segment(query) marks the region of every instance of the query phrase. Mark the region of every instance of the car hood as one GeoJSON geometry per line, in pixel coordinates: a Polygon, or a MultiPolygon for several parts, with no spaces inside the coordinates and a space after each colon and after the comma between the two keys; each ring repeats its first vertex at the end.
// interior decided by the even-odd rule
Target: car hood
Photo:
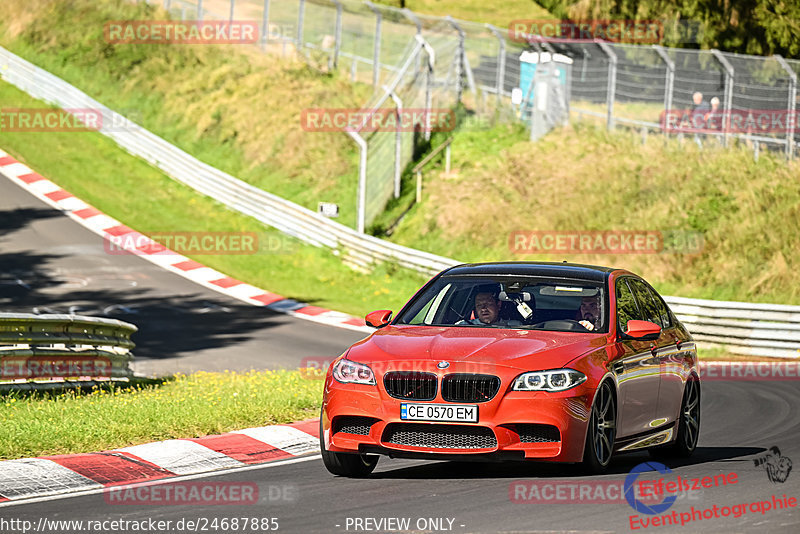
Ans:
{"type": "Polygon", "coordinates": [[[461,362],[505,366],[526,370],[542,370],[562,367],[580,355],[606,345],[606,335],[601,334],[484,328],[409,326],[386,326],[352,347],[347,355],[348,359],[362,363],[400,361],[436,361],[461,362]]]}

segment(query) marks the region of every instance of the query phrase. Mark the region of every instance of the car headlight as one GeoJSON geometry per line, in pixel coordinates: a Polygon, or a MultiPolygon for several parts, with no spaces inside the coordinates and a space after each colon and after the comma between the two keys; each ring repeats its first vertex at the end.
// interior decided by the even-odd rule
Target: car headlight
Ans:
{"type": "Polygon", "coordinates": [[[372,385],[376,384],[374,374],[369,366],[343,358],[334,365],[332,374],[335,379],[342,383],[354,383],[372,385]]]}
{"type": "Polygon", "coordinates": [[[574,387],[586,381],[587,377],[581,372],[571,369],[558,369],[554,370],[531,372],[525,373],[519,376],[514,382],[512,389],[519,391],[549,391],[554,392],[563,391],[574,387]]]}

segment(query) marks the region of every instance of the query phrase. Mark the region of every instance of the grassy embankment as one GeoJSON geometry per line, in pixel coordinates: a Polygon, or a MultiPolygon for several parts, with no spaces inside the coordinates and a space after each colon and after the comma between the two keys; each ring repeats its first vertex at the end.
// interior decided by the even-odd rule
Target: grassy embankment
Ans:
{"type": "MultiPolygon", "coordinates": [[[[66,79],[114,109],[135,111],[143,126],[214,166],[279,195],[314,209],[320,200],[340,203],[345,224],[353,214],[357,164],[351,143],[342,133],[307,133],[301,130],[298,117],[304,107],[358,107],[370,90],[309,69],[305,65],[234,47],[129,45],[104,45],[102,38],[103,21],[145,16],[145,6],[123,3],[78,1],[69,5],[41,0],[31,3],[13,0],[7,7],[13,15],[0,21],[0,44],[66,79]],[[75,24],[52,24],[56,20],[74,20],[75,24]]],[[[291,298],[359,315],[376,305],[397,309],[424,280],[422,276],[385,265],[368,275],[353,272],[328,251],[306,246],[181,185],[97,133],[39,132],[0,132],[0,147],[57,183],[122,222],[142,232],[197,231],[249,231],[262,233],[265,239],[281,237],[281,250],[257,255],[202,255],[193,258],[229,275],[291,298]]],[[[0,82],[0,108],[28,108],[45,106],[12,87],[0,82]]]]}

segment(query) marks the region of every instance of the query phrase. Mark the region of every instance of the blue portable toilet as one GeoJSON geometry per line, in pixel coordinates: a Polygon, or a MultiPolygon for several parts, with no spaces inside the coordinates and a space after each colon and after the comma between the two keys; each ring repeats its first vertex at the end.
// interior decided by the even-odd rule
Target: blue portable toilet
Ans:
{"type": "Polygon", "coordinates": [[[522,102],[521,107],[526,105],[530,106],[533,101],[535,84],[532,83],[536,72],[537,64],[551,62],[555,63],[558,78],[558,82],[563,88],[566,94],[570,94],[568,85],[571,68],[573,61],[570,57],[560,54],[552,54],[549,52],[543,52],[525,51],[520,54],[520,80],[519,87],[522,92],[522,102]]]}

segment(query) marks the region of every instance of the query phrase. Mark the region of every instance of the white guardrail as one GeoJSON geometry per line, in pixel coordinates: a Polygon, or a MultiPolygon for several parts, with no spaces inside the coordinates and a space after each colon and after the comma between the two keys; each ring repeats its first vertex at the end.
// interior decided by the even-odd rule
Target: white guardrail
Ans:
{"type": "Polygon", "coordinates": [[[131,351],[134,345],[130,338],[138,329],[135,325],[114,319],[60,314],[23,314],[0,313],[0,389],[10,387],[18,388],[75,385],[84,385],[90,382],[129,379],[133,374],[130,364],[133,358],[131,351]]]}
{"type": "MultiPolygon", "coordinates": [[[[368,269],[375,263],[390,262],[431,276],[459,262],[359,233],[352,229],[287,200],[264,191],[204,163],[99,103],[68,83],[0,47],[0,77],[34,97],[67,109],[92,109],[103,113],[101,133],[113,139],[128,152],[149,162],[174,179],[240,212],[314,246],[325,247],[342,256],[345,262],[357,268],[368,269]]],[[[741,354],[800,358],[800,306],[725,302],[665,297],[672,309],[687,326],[698,341],[716,345],[725,345],[729,351],[741,354]]]]}

